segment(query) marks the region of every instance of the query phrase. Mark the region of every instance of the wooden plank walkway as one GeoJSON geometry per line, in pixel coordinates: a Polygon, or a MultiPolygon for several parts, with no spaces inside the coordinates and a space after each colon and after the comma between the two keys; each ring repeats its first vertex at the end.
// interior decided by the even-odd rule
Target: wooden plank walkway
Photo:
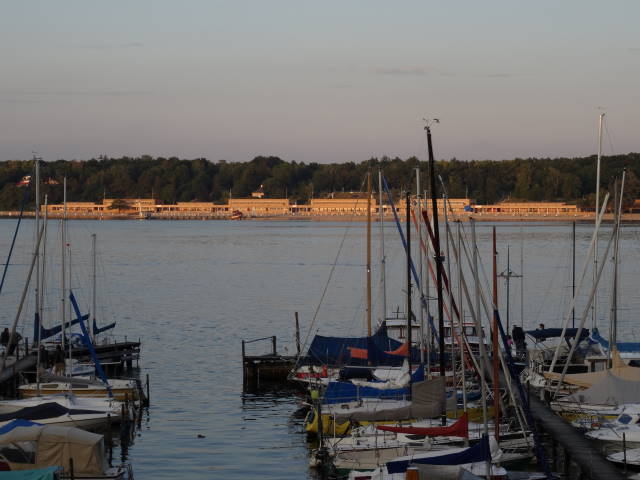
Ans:
{"type": "Polygon", "coordinates": [[[537,398],[532,395],[529,400],[532,414],[546,432],[550,434],[559,444],[563,446],[570,455],[572,461],[580,467],[583,475],[593,480],[625,480],[623,473],[619,470],[591,445],[590,441],[537,398]]]}
{"type": "Polygon", "coordinates": [[[18,373],[26,370],[31,368],[35,366],[37,362],[37,357],[34,353],[21,358],[16,362],[15,358],[11,357],[7,358],[6,364],[4,369],[0,373],[0,383],[7,381],[18,373]]]}

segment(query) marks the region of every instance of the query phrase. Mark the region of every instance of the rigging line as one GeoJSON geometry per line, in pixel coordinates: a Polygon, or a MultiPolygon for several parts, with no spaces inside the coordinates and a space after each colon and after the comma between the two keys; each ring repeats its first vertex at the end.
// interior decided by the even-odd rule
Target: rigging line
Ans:
{"type": "Polygon", "coordinates": [[[20,212],[14,233],[8,255],[6,262],[4,266],[2,277],[0,281],[0,294],[3,287],[10,262],[15,245],[16,239],[23,216],[24,212],[24,208],[27,201],[30,190],[30,182],[23,195],[20,212]]]}
{"type": "MultiPolygon", "coordinates": [[[[350,219],[346,227],[333,263],[327,281],[324,286],[322,294],[315,311],[308,331],[303,342],[303,348],[298,355],[293,371],[297,370],[300,360],[303,356],[302,351],[307,349],[309,338],[313,330],[321,307],[334,273],[346,239],[349,232],[352,227],[353,221],[356,214],[356,211],[360,198],[358,198],[352,210],[350,219]]],[[[360,190],[362,190],[365,180],[362,181],[360,190]]]]}
{"type": "MultiPolygon", "coordinates": [[[[395,223],[399,234],[400,239],[404,248],[405,252],[409,253],[407,249],[407,244],[403,230],[399,220],[397,211],[390,192],[386,178],[383,174],[382,178],[384,189],[391,205],[395,223]]],[[[412,259],[410,262],[410,269],[416,284],[419,283],[419,278],[412,259]]],[[[426,309],[426,305],[427,299],[424,292],[420,292],[420,297],[421,307],[426,309]]],[[[435,340],[438,340],[438,334],[432,319],[429,318],[430,325],[433,331],[435,340]]]]}
{"type": "Polygon", "coordinates": [[[611,136],[607,127],[607,122],[602,122],[604,123],[604,127],[608,142],[609,142],[610,152],[611,150],[611,155],[612,155],[616,154],[613,152],[615,152],[611,136]]]}

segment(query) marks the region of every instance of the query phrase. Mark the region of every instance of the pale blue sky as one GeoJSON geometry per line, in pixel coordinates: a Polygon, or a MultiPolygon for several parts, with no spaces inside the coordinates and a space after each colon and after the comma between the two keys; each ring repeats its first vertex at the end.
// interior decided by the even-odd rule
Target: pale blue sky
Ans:
{"type": "Polygon", "coordinates": [[[260,154],[280,155],[285,160],[329,162],[360,161],[374,155],[425,156],[422,117],[440,117],[442,121],[434,130],[436,157],[468,159],[587,155],[596,152],[598,106],[607,112],[606,154],[639,151],[640,111],[640,1],[500,1],[292,1],[17,1],[1,3],[0,29],[0,159],[29,158],[33,149],[47,159],[146,154],[246,161],[260,154]]]}

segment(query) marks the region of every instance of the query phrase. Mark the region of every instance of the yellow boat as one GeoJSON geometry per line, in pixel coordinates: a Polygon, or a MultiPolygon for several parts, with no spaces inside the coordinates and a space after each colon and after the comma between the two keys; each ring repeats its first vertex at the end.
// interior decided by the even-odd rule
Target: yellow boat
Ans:
{"type": "MultiPolygon", "coordinates": [[[[351,429],[372,424],[379,425],[393,425],[398,423],[398,420],[380,421],[373,422],[365,421],[348,421],[341,423],[336,423],[333,416],[329,414],[322,414],[322,429],[324,434],[335,436],[341,436],[350,433],[351,429]]],[[[312,408],[308,413],[305,422],[305,431],[310,434],[318,434],[318,417],[316,409],[312,408]]],[[[481,407],[467,408],[469,421],[476,422],[481,422],[483,413],[481,407]]],[[[461,408],[456,411],[447,411],[447,417],[451,419],[459,418],[463,412],[461,408]]],[[[489,418],[493,418],[493,406],[487,408],[489,418]]],[[[401,422],[405,423],[409,423],[417,421],[416,419],[408,419],[401,422]]]]}
{"type": "MultiPolygon", "coordinates": [[[[108,392],[106,387],[98,384],[80,383],[73,382],[51,382],[36,384],[31,384],[23,385],[18,388],[20,398],[28,398],[43,395],[52,395],[71,392],[76,396],[99,397],[108,397],[108,392]]],[[[124,401],[128,398],[129,401],[139,401],[138,389],[134,381],[111,379],[109,382],[113,396],[117,401],[124,401]]]]}

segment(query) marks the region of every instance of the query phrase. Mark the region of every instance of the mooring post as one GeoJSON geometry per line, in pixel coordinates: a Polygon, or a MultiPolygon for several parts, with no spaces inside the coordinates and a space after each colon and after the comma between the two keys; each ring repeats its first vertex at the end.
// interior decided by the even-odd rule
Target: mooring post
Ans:
{"type": "Polygon", "coordinates": [[[565,480],[566,479],[568,479],[570,470],[571,456],[570,452],[568,449],[564,448],[563,450],[564,454],[563,471],[565,480]]]}
{"type": "Polygon", "coordinates": [[[245,355],[245,342],[246,341],[242,340],[242,357],[244,363],[245,355]]]}
{"type": "Polygon", "coordinates": [[[627,454],[626,439],[626,435],[623,431],[622,437],[623,443],[623,456],[624,472],[625,476],[627,473],[627,454]]]}
{"type": "Polygon", "coordinates": [[[273,356],[276,356],[277,352],[276,345],[276,335],[272,336],[272,344],[273,356]]]}
{"type": "Polygon", "coordinates": [[[147,399],[146,400],[147,404],[150,404],[150,388],[149,375],[147,372],[146,377],[146,395],[147,399]]]}
{"type": "Polygon", "coordinates": [[[296,340],[297,354],[300,355],[301,349],[300,341],[299,320],[298,313],[296,310],[295,315],[295,322],[296,340]]]}

